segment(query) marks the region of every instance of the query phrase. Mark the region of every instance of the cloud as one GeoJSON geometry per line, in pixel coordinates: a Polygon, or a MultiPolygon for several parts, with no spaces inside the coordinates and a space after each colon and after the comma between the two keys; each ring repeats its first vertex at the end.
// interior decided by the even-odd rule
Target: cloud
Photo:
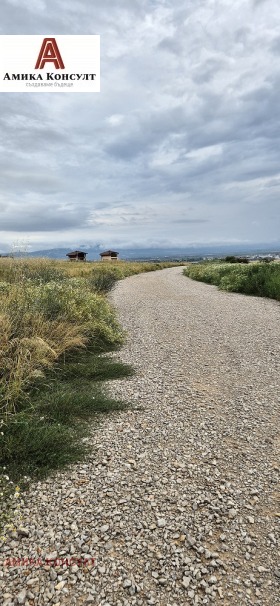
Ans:
{"type": "Polygon", "coordinates": [[[67,204],[58,197],[55,199],[50,195],[44,195],[26,194],[21,197],[19,193],[12,202],[9,197],[1,196],[0,201],[1,223],[1,230],[9,232],[44,232],[66,230],[70,228],[76,228],[78,224],[82,230],[86,220],[84,211],[79,209],[77,205],[67,204]]]}
{"type": "Polygon", "coordinates": [[[250,241],[279,240],[279,216],[278,212],[280,112],[279,106],[280,78],[276,58],[280,51],[280,38],[274,28],[280,17],[279,3],[275,0],[236,0],[235,4],[227,0],[195,2],[135,0],[105,1],[97,5],[87,0],[38,0],[2,0],[0,32],[4,34],[42,33],[81,34],[99,33],[101,37],[101,93],[92,95],[50,94],[0,94],[0,249],[16,238],[28,234],[31,247],[103,242],[104,246],[159,243],[184,245],[193,242],[250,241]]]}

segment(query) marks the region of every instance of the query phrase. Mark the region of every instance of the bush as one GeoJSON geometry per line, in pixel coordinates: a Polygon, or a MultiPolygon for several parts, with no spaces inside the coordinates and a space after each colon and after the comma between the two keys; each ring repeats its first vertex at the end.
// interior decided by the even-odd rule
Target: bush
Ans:
{"type": "Polygon", "coordinates": [[[107,271],[103,271],[101,267],[101,269],[95,269],[90,277],[88,281],[89,285],[97,292],[106,293],[112,290],[116,283],[118,279],[117,272],[112,269],[108,269],[107,271]]]}
{"type": "Polygon", "coordinates": [[[231,264],[204,264],[190,265],[184,269],[184,274],[193,279],[217,285],[220,289],[237,292],[280,300],[280,263],[266,263],[258,262],[243,265],[239,263],[231,264]]]}
{"type": "Polygon", "coordinates": [[[249,262],[248,258],[244,257],[227,256],[226,258],[225,256],[224,262],[229,263],[239,263],[248,264],[249,262]]]}
{"type": "Polygon", "coordinates": [[[218,285],[220,289],[229,291],[234,292],[244,292],[245,285],[248,278],[247,272],[242,271],[242,268],[237,267],[229,273],[221,277],[218,285]]]}
{"type": "Polygon", "coordinates": [[[227,275],[229,270],[229,265],[216,263],[207,263],[205,264],[199,264],[191,265],[187,266],[184,270],[184,274],[188,276],[193,279],[205,282],[216,285],[219,285],[221,280],[223,276],[227,275]]]}

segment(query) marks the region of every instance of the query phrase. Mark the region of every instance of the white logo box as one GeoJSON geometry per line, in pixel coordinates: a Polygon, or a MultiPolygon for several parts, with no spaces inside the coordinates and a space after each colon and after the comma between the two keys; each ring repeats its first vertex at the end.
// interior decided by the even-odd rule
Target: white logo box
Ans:
{"type": "MultiPolygon", "coordinates": [[[[0,92],[49,92],[100,92],[100,35],[65,35],[45,34],[43,35],[0,35],[0,92]],[[65,69],[57,68],[54,62],[46,62],[42,68],[35,69],[42,47],[46,48],[46,40],[54,40],[53,49],[57,46],[65,69]]],[[[45,57],[50,57],[51,51],[45,57]]],[[[51,41],[47,49],[52,45],[51,41]]]]}

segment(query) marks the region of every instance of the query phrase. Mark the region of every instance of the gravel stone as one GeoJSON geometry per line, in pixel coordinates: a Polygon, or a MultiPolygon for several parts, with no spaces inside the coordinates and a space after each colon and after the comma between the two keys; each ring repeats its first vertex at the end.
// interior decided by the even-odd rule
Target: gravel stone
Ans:
{"type": "Polygon", "coordinates": [[[26,600],[26,593],[27,593],[25,589],[23,589],[19,592],[21,593],[18,593],[17,598],[17,603],[20,604],[24,604],[26,600]]]}
{"type": "Polygon", "coordinates": [[[18,528],[17,532],[19,536],[23,537],[27,537],[29,536],[29,532],[28,528],[25,528],[22,527],[18,528]]]}
{"type": "Polygon", "coordinates": [[[213,577],[212,575],[209,579],[209,583],[212,584],[216,584],[217,582],[217,577],[213,575],[213,577]]]}
{"type": "Polygon", "coordinates": [[[183,586],[187,589],[189,586],[191,581],[191,577],[184,577],[182,583],[183,586]]]}

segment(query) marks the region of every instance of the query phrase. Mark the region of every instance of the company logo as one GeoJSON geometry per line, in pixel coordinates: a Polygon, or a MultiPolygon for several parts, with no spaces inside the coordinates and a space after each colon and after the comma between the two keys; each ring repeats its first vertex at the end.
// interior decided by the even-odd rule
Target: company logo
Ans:
{"type": "Polygon", "coordinates": [[[47,32],[40,35],[0,35],[0,92],[46,92],[50,93],[61,92],[100,92],[100,35],[56,35],[47,32]]]}
{"type": "Polygon", "coordinates": [[[53,63],[56,69],[65,69],[65,67],[55,38],[44,38],[38,58],[34,69],[43,69],[46,63],[53,63]]]}

